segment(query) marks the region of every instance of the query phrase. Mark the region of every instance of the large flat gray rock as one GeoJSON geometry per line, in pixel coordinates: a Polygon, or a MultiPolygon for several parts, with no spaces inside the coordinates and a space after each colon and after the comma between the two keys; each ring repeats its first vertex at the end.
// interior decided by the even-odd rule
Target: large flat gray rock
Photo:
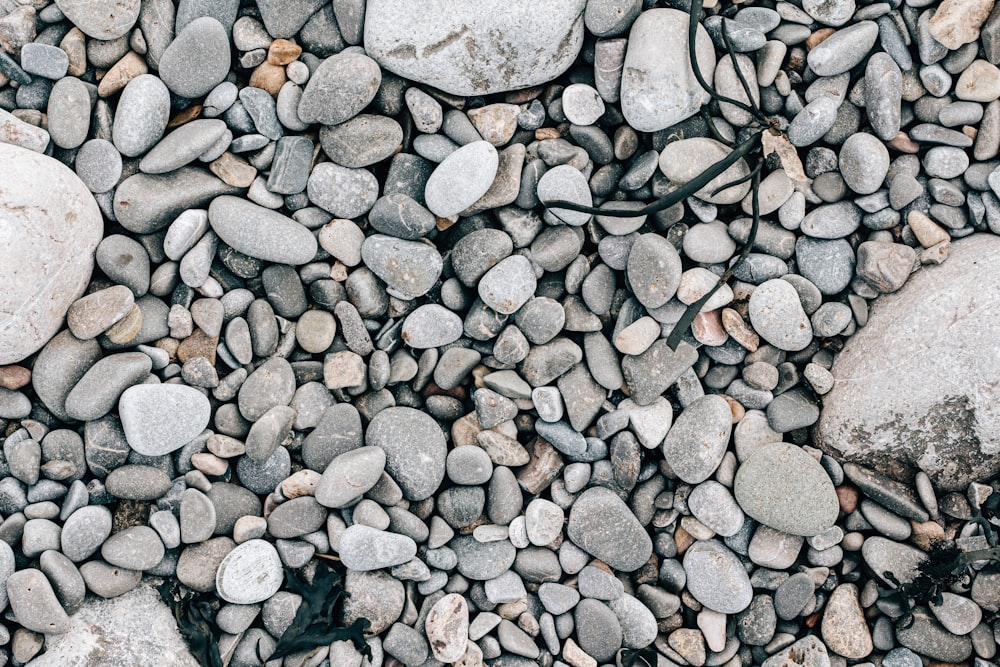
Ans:
{"type": "Polygon", "coordinates": [[[94,264],[94,252],[103,235],[103,218],[95,200],[89,190],[74,172],[56,160],[36,152],[0,142],[0,164],[10,166],[0,170],[0,286],[0,365],[18,362],[40,349],[61,327],[68,308],[83,292],[90,278],[94,264]]]}
{"type": "Polygon", "coordinates": [[[452,94],[464,96],[490,94],[528,87],[548,82],[562,73],[573,63],[582,45],[584,0],[551,0],[541,3],[531,0],[482,0],[478,2],[455,0],[368,0],[365,14],[364,48],[382,67],[406,78],[430,85],[452,94]]]}
{"type": "Polygon", "coordinates": [[[30,667],[102,666],[125,665],[132,667],[198,667],[198,663],[190,653],[178,630],[170,608],[162,601],[158,592],[148,581],[129,592],[107,600],[89,596],[79,611],[71,617],[72,628],[66,634],[46,636],[45,652],[29,663],[30,667]]]}
{"type": "Polygon", "coordinates": [[[924,470],[940,489],[963,490],[971,480],[986,480],[1000,471],[1000,356],[995,352],[1000,335],[1000,320],[995,316],[1000,303],[1000,237],[977,234],[953,243],[950,258],[941,265],[922,268],[897,292],[879,297],[873,304],[868,323],[847,344],[833,365],[836,386],[826,397],[815,435],[817,444],[836,458],[861,464],[903,481],[910,481],[917,470],[924,470]]]}

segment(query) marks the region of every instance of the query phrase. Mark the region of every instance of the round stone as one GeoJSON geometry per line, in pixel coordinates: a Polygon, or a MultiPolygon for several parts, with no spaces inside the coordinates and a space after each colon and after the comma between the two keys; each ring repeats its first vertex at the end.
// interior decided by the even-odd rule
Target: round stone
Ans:
{"type": "Polygon", "coordinates": [[[1000,281],[1000,240],[991,235],[974,235],[953,243],[948,261],[939,266],[927,267],[914,274],[899,291],[875,300],[866,326],[850,339],[833,366],[834,389],[824,397],[824,409],[816,431],[816,444],[833,456],[875,469],[908,484],[917,470],[925,471],[940,490],[964,490],[970,482],[992,478],[1000,469],[1000,463],[991,444],[1000,436],[1000,413],[996,409],[999,393],[994,381],[1000,371],[996,360],[985,352],[981,343],[1000,334],[1000,322],[989,316],[1000,281]],[[960,388],[951,379],[958,377],[963,378],[960,388]]]}
{"type": "Polygon", "coordinates": [[[591,487],[584,491],[577,499],[572,506],[567,527],[567,535],[577,546],[616,569],[626,572],[635,571],[645,564],[652,552],[652,543],[646,531],[626,504],[613,491],[600,487],[591,487]]]}
{"type": "Polygon", "coordinates": [[[811,324],[801,304],[797,291],[789,282],[779,279],[771,279],[756,287],[750,297],[748,310],[751,323],[756,331],[767,341],[781,350],[790,351],[802,350],[812,342],[813,334],[811,324]]]}
{"type": "MultiPolygon", "coordinates": [[[[704,171],[730,154],[732,149],[713,139],[697,137],[672,142],[667,145],[660,154],[659,165],[661,172],[671,181],[679,185],[685,184],[699,176],[704,171]]],[[[744,158],[740,158],[722,173],[696,192],[694,196],[709,203],[720,205],[739,203],[750,191],[751,185],[749,179],[713,194],[720,186],[748,177],[751,171],[744,158]]]]}
{"type": "Polygon", "coordinates": [[[400,487],[408,500],[419,501],[429,497],[437,490],[444,478],[447,449],[446,438],[440,427],[428,414],[409,407],[389,407],[380,412],[371,420],[365,435],[366,445],[380,447],[385,451],[387,471],[400,487]]]}
{"type": "Polygon", "coordinates": [[[726,451],[732,430],[732,413],[726,400],[716,393],[696,399],[680,414],[667,434],[662,445],[664,457],[677,476],[687,483],[694,484],[704,482],[718,467],[726,451]]]}
{"type": "Polygon", "coordinates": [[[416,349],[423,349],[439,347],[452,343],[459,339],[463,332],[463,325],[460,317],[443,306],[436,304],[426,304],[419,307],[405,318],[401,332],[401,338],[408,345],[416,349]]]}
{"type": "Polygon", "coordinates": [[[268,599],[278,591],[284,582],[284,574],[280,558],[274,546],[263,539],[253,539],[241,544],[227,554],[220,564],[216,576],[216,591],[221,598],[230,603],[247,605],[262,602],[268,599]]]}
{"type": "Polygon", "coordinates": [[[812,536],[821,533],[835,524],[839,511],[839,504],[832,481],[820,463],[801,448],[792,444],[778,442],[759,447],[737,470],[734,486],[734,494],[742,510],[752,518],[767,526],[793,535],[812,536]]]}
{"type": "Polygon", "coordinates": [[[170,91],[182,97],[193,98],[204,96],[225,79],[230,70],[230,42],[228,30],[213,16],[201,16],[188,23],[176,36],[160,57],[158,69],[160,77],[170,91]]]}
{"type": "MultiPolygon", "coordinates": [[[[593,206],[593,201],[591,192],[586,178],[579,170],[567,164],[554,167],[545,172],[539,180],[536,189],[538,199],[544,204],[551,201],[560,200],[567,201],[585,206],[593,206]]],[[[550,209],[551,213],[569,225],[578,226],[586,224],[591,218],[591,214],[554,207],[550,209]]]]}
{"type": "Polygon", "coordinates": [[[853,191],[862,195],[874,193],[881,187],[889,168],[890,162],[889,153],[882,140],[870,134],[860,132],[852,135],[843,143],[839,155],[839,167],[844,180],[853,191]]]}
{"type": "Polygon", "coordinates": [[[116,110],[112,131],[112,138],[114,145],[123,156],[136,157],[146,152],[162,137],[169,120],[170,110],[170,92],[159,77],[148,74],[143,74],[130,81],[121,94],[116,110]]]}
{"type": "Polygon", "coordinates": [[[663,236],[653,233],[640,235],[633,244],[628,254],[626,269],[626,275],[634,293],[639,302],[648,309],[658,308],[668,302],[675,294],[680,283],[682,272],[682,264],[678,253],[671,243],[663,236]]]}
{"type": "Polygon", "coordinates": [[[382,80],[381,70],[373,59],[362,53],[344,52],[325,58],[312,73],[298,103],[298,118],[305,123],[319,123],[323,125],[337,125],[354,117],[374,99],[382,80]]]}
{"type": "Polygon", "coordinates": [[[684,555],[683,564],[688,590],[693,597],[706,607],[714,611],[725,614],[733,614],[741,612],[750,605],[753,595],[753,590],[747,573],[739,559],[731,550],[715,539],[697,541],[687,549],[684,555]]]}
{"type": "Polygon", "coordinates": [[[361,254],[365,265],[388,285],[395,296],[409,300],[426,294],[438,280],[443,269],[443,260],[437,249],[429,243],[399,239],[381,234],[376,234],[366,238],[361,248],[361,254]]]}
{"type": "Polygon", "coordinates": [[[499,156],[495,147],[487,141],[473,141],[454,151],[437,166],[427,181],[424,193],[427,208],[437,216],[445,218],[456,216],[471,206],[484,195],[493,183],[499,164],[499,156]]]}
{"type": "Polygon", "coordinates": [[[42,154],[0,142],[0,162],[13,167],[0,171],[0,279],[5,287],[0,293],[0,364],[16,363],[37,351],[57,333],[71,304],[84,293],[94,267],[94,253],[102,237],[104,225],[100,210],[87,187],[72,171],[57,161],[42,154]]]}
{"type": "Polygon", "coordinates": [[[124,391],[119,401],[119,411],[125,435],[130,447],[138,453],[149,456],[159,456],[175,451],[197,437],[210,422],[211,406],[206,396],[196,389],[184,385],[170,384],[143,384],[133,386],[124,391]]]}
{"type": "Polygon", "coordinates": [[[478,293],[485,304],[500,314],[506,315],[514,313],[532,297],[535,291],[537,284],[533,268],[529,259],[522,255],[514,255],[500,261],[483,276],[478,285],[478,293]]]}

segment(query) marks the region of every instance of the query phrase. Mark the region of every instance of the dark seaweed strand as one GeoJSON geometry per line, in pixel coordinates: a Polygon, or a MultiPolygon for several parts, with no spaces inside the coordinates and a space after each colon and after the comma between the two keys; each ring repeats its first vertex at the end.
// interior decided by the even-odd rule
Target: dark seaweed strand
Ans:
{"type": "Polygon", "coordinates": [[[632,210],[614,209],[602,209],[563,200],[552,200],[541,203],[548,208],[557,208],[603,216],[628,218],[651,214],[668,208],[694,194],[738,161],[759,146],[759,133],[755,133],[722,159],[710,166],[706,170],[678,189],[639,209],[632,210]]]}
{"type": "Polygon", "coordinates": [[[721,34],[736,75],[747,97],[749,106],[752,108],[752,113],[760,122],[769,123],[767,118],[754,101],[749,85],[743,74],[736,56],[736,53],[728,34],[728,30],[725,18],[721,25],[721,34]]]}
{"type": "Polygon", "coordinates": [[[761,169],[763,163],[761,160],[756,167],[745,175],[727,183],[723,184],[711,191],[710,196],[714,196],[730,188],[734,187],[752,179],[757,171],[761,169]]]}
{"type": "Polygon", "coordinates": [[[712,288],[695,302],[689,305],[668,336],[667,343],[672,350],[676,349],[684,335],[701,309],[715,293],[719,289],[730,279],[735,271],[746,259],[755,242],[760,220],[759,197],[759,191],[761,167],[762,162],[756,166],[751,175],[753,181],[752,190],[752,202],[753,220],[749,236],[737,260],[720,278],[712,288]]]}
{"type": "Polygon", "coordinates": [[[734,148],[735,146],[734,142],[722,136],[709,114],[706,106],[702,106],[700,110],[700,114],[709,132],[715,140],[730,148],[734,148]]]}

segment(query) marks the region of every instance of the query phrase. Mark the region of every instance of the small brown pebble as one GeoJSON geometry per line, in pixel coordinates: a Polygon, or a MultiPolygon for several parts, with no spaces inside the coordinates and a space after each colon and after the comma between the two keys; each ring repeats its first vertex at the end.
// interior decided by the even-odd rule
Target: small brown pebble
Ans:
{"type": "Polygon", "coordinates": [[[179,345],[176,351],[178,361],[183,364],[185,362],[196,357],[206,357],[213,365],[215,362],[216,354],[216,350],[218,343],[218,337],[209,337],[200,329],[195,329],[192,335],[184,339],[179,345]]]}
{"type": "Polygon", "coordinates": [[[130,51],[115,64],[111,68],[100,81],[98,88],[98,96],[104,98],[109,97],[122,90],[131,81],[141,75],[148,73],[148,67],[145,60],[134,51],[130,51]]]}
{"type": "Polygon", "coordinates": [[[268,50],[267,62],[273,65],[283,66],[289,64],[297,59],[302,52],[302,47],[287,39],[276,39],[270,46],[268,50]]]}
{"type": "Polygon", "coordinates": [[[234,187],[250,187],[257,175],[257,170],[246,161],[227,151],[220,157],[209,164],[209,170],[225,183],[234,187]]]}
{"type": "Polygon", "coordinates": [[[545,127],[534,130],[535,139],[540,141],[542,140],[560,138],[561,134],[557,128],[549,127],[545,127]]]}
{"type": "Polygon", "coordinates": [[[859,501],[859,493],[854,487],[845,485],[836,487],[836,491],[841,510],[848,514],[852,512],[857,508],[859,501]]]}
{"type": "Polygon", "coordinates": [[[512,104],[525,104],[529,103],[540,96],[545,91],[543,86],[532,87],[510,92],[505,94],[503,102],[512,104]]]}
{"type": "Polygon", "coordinates": [[[287,75],[283,66],[272,64],[269,62],[264,62],[255,68],[250,78],[249,83],[250,86],[265,90],[275,98],[287,79],[287,75]]]}
{"type": "Polygon", "coordinates": [[[164,350],[168,353],[170,362],[176,361],[179,344],[177,340],[169,337],[165,337],[158,340],[153,343],[154,346],[164,350]]]}
{"type": "Polygon", "coordinates": [[[692,333],[697,341],[705,345],[716,347],[725,343],[728,338],[728,335],[723,326],[720,315],[720,311],[718,309],[707,312],[699,313],[694,317],[691,327],[692,333]]]}
{"type": "Polygon", "coordinates": [[[31,379],[31,371],[25,367],[14,365],[8,366],[0,366],[0,387],[12,390],[16,390],[27,385],[31,379]]]}
{"type": "Polygon", "coordinates": [[[130,310],[125,316],[106,331],[105,334],[109,341],[117,345],[123,345],[128,343],[135,339],[139,334],[141,330],[143,319],[142,312],[137,304],[133,304],[130,310]]]}
{"type": "Polygon", "coordinates": [[[836,30],[832,28],[822,28],[812,33],[806,41],[806,45],[809,50],[813,49],[832,35],[836,30]]]}
{"type": "Polygon", "coordinates": [[[945,538],[945,533],[941,525],[934,521],[920,522],[911,521],[912,531],[910,541],[921,550],[925,551],[929,551],[933,545],[945,538]]]}
{"type": "Polygon", "coordinates": [[[86,38],[83,32],[77,27],[74,27],[66,33],[59,45],[62,50],[68,55],[69,63],[67,75],[78,77],[84,74],[87,68],[86,45],[86,38]]]}
{"type": "Polygon", "coordinates": [[[688,531],[678,525],[674,533],[674,539],[678,554],[683,554],[695,541],[688,531]]]}
{"type": "Polygon", "coordinates": [[[224,474],[229,466],[226,460],[207,452],[203,452],[192,455],[191,462],[194,467],[209,476],[219,476],[224,474]]]}
{"type": "Polygon", "coordinates": [[[348,274],[347,267],[341,261],[337,261],[331,266],[330,275],[331,279],[338,282],[343,282],[347,280],[348,274]]]}
{"type": "Polygon", "coordinates": [[[759,335],[752,330],[737,311],[731,308],[723,308],[721,315],[722,325],[725,330],[736,342],[752,353],[758,349],[760,342],[759,335]]]}
{"type": "Polygon", "coordinates": [[[454,225],[457,220],[451,220],[447,218],[443,218],[437,217],[436,229],[439,231],[444,231],[454,225]]]}
{"type": "Polygon", "coordinates": [[[889,146],[900,152],[910,154],[916,154],[919,150],[919,145],[908,137],[908,136],[905,132],[901,131],[888,142],[889,146]]]}
{"type": "Polygon", "coordinates": [[[195,105],[183,110],[176,115],[168,122],[167,129],[172,129],[180,126],[198,118],[201,114],[203,108],[202,105],[195,105]]]}

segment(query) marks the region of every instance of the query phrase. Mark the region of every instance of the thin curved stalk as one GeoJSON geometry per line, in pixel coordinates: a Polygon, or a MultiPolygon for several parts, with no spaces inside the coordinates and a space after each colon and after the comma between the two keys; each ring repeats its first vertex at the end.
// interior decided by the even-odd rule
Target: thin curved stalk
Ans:
{"type": "Polygon", "coordinates": [[[699,85],[712,97],[718,101],[725,102],[736,106],[759,118],[758,113],[754,108],[740,101],[722,95],[716,91],[714,87],[708,84],[700,70],[697,60],[696,49],[696,44],[698,21],[698,17],[701,13],[703,8],[703,0],[692,0],[689,17],[688,36],[688,44],[689,58],[692,70],[699,85]]]}
{"type": "Polygon", "coordinates": [[[732,141],[722,136],[708,112],[707,108],[703,106],[700,111],[701,116],[706,125],[708,131],[712,136],[712,138],[730,148],[732,148],[736,145],[732,141]]]}
{"type": "Polygon", "coordinates": [[[752,202],[753,220],[749,236],[736,262],[722,275],[714,286],[694,303],[690,304],[673,328],[667,339],[667,345],[675,351],[684,335],[704,306],[717,291],[728,282],[734,272],[746,259],[755,242],[760,220],[759,196],[760,176],[760,165],[753,170],[752,202]]]}
{"type": "Polygon", "coordinates": [[[723,173],[740,159],[744,158],[760,145],[760,133],[758,132],[747,139],[726,156],[712,165],[696,177],[678,189],[639,209],[633,210],[601,209],[563,200],[552,200],[541,203],[548,208],[556,208],[611,217],[629,218],[652,214],[665,209],[683,200],[697,192],[719,175],[723,173]]]}
{"type": "Polygon", "coordinates": [[[738,62],[735,51],[730,40],[728,33],[727,23],[724,20],[721,25],[721,34],[736,75],[747,97],[748,103],[752,110],[752,115],[762,122],[767,123],[768,119],[754,101],[749,85],[743,74],[738,62]]]}
{"type": "Polygon", "coordinates": [[[757,166],[746,175],[715,188],[709,195],[714,197],[714,196],[730,188],[741,184],[752,179],[757,171],[758,172],[762,167],[763,163],[761,161],[757,166]]]}

